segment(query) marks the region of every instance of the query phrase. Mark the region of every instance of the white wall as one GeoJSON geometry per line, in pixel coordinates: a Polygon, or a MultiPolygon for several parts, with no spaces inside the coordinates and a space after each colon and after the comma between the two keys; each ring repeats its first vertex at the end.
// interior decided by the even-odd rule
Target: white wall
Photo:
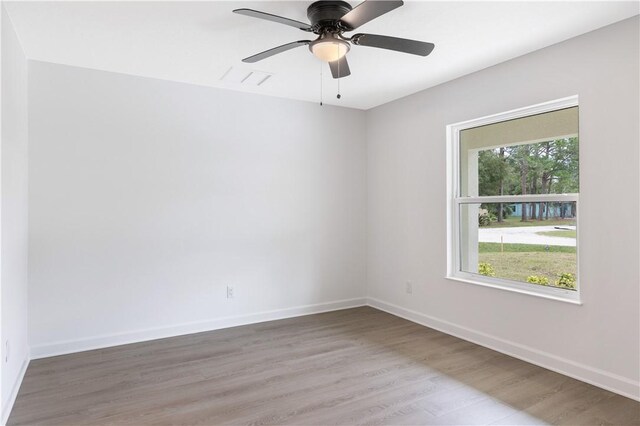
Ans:
{"type": "Polygon", "coordinates": [[[2,419],[6,419],[28,360],[27,307],[27,225],[28,211],[27,206],[28,174],[27,164],[28,138],[27,105],[27,60],[4,6],[0,6],[2,23],[1,39],[2,63],[1,93],[2,103],[2,124],[0,153],[1,213],[1,273],[0,278],[1,290],[0,294],[1,302],[1,385],[2,419]]]}
{"type": "Polygon", "coordinates": [[[309,311],[289,308],[339,301],[348,302],[319,306],[315,310],[363,303],[365,291],[365,202],[366,154],[364,112],[125,75],[31,61],[29,82],[30,152],[29,208],[30,336],[33,354],[37,356],[239,323],[219,319],[253,314],[246,322],[274,315],[253,316],[258,312],[287,309],[282,315],[309,311]],[[226,300],[226,285],[235,286],[235,299],[226,300]]]}
{"type": "Polygon", "coordinates": [[[639,270],[639,105],[639,21],[636,17],[367,111],[368,173],[368,291],[374,305],[615,390],[639,398],[640,354],[639,270]],[[581,169],[580,220],[580,274],[584,306],[580,306],[446,280],[446,125],[577,94],[580,99],[580,165],[581,169]],[[405,281],[413,282],[413,295],[405,294],[405,281]]]}

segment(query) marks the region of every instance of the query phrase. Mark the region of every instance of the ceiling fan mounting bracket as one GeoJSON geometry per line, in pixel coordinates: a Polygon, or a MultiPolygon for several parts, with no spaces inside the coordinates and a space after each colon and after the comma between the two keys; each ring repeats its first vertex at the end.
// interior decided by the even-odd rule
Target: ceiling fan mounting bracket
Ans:
{"type": "Polygon", "coordinates": [[[349,30],[340,20],[345,14],[352,10],[351,5],[345,1],[335,0],[321,0],[313,3],[307,8],[307,16],[311,24],[313,32],[320,35],[327,32],[336,33],[349,30]]]}

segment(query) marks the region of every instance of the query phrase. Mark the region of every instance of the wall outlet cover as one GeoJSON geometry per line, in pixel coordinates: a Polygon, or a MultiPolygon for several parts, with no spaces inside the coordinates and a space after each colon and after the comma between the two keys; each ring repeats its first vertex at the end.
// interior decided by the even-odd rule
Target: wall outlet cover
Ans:
{"type": "Polygon", "coordinates": [[[413,290],[412,283],[410,282],[406,282],[405,286],[405,290],[407,294],[412,294],[413,290]]]}

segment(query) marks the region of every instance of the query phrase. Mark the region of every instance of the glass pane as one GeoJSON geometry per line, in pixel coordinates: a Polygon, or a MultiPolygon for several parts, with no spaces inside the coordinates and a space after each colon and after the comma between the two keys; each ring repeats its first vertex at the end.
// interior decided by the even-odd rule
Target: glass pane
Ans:
{"type": "Polygon", "coordinates": [[[462,196],[483,196],[574,193],[579,193],[578,166],[578,107],[564,109],[464,130],[460,132],[460,190],[462,196]]]}
{"type": "Polygon", "coordinates": [[[576,223],[576,202],[535,202],[530,203],[504,204],[496,203],[474,204],[461,204],[460,209],[460,247],[461,271],[536,285],[576,289],[577,266],[576,223]],[[528,218],[530,214],[543,217],[538,221],[522,221],[523,215],[528,218]],[[503,213],[504,219],[497,220],[500,209],[503,213]]]}

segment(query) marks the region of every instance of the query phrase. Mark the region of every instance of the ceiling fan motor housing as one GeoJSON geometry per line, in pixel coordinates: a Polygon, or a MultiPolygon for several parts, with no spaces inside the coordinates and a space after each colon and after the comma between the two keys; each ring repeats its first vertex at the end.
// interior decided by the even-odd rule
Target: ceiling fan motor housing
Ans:
{"type": "Polygon", "coordinates": [[[322,0],[312,3],[307,10],[307,16],[311,24],[314,33],[319,34],[323,33],[327,29],[338,30],[338,23],[342,17],[352,9],[351,5],[345,1],[335,0],[322,0]]]}

